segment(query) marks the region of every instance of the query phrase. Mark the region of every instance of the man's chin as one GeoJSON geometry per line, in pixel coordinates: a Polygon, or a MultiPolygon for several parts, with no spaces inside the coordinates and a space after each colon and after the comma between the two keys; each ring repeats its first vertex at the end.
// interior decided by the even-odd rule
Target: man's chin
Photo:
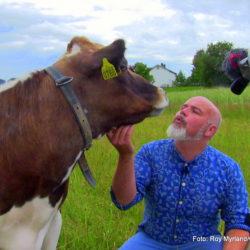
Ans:
{"type": "Polygon", "coordinates": [[[178,141],[186,141],[187,139],[186,132],[186,128],[180,127],[175,126],[177,125],[171,124],[168,128],[166,132],[168,137],[172,138],[178,141]]]}
{"type": "Polygon", "coordinates": [[[171,124],[168,128],[166,132],[168,137],[172,138],[176,141],[180,141],[187,142],[189,141],[192,142],[201,140],[202,137],[204,132],[202,128],[195,136],[189,136],[188,137],[187,132],[185,127],[178,127],[174,124],[171,124]]]}

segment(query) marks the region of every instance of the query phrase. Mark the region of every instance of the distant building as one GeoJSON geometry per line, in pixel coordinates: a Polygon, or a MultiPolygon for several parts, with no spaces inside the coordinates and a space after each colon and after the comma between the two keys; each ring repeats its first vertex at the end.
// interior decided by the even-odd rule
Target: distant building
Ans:
{"type": "Polygon", "coordinates": [[[169,69],[166,68],[165,64],[161,63],[160,65],[157,65],[152,68],[150,72],[151,75],[153,75],[155,81],[153,84],[158,87],[172,87],[173,85],[173,81],[175,81],[177,76],[177,74],[169,69]]]}

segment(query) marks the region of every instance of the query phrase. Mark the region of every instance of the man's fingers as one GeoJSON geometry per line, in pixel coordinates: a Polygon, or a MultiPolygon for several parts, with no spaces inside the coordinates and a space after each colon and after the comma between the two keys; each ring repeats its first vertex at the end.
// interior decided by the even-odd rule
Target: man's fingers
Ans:
{"type": "Polygon", "coordinates": [[[112,144],[123,144],[125,142],[129,141],[134,129],[134,126],[130,125],[126,126],[122,126],[116,129],[113,129],[108,133],[107,134],[108,139],[110,140],[112,144]]]}
{"type": "Polygon", "coordinates": [[[123,126],[119,132],[119,141],[123,141],[126,140],[128,131],[129,130],[129,126],[123,126]]]}
{"type": "Polygon", "coordinates": [[[134,127],[131,125],[127,126],[122,126],[116,129],[111,130],[107,135],[108,138],[111,143],[118,151],[121,154],[133,153],[134,151],[134,147],[131,138],[132,138],[132,134],[134,130],[134,127]]]}
{"type": "Polygon", "coordinates": [[[132,125],[130,125],[127,131],[127,136],[130,137],[131,137],[134,131],[135,127],[132,125]]]}
{"type": "Polygon", "coordinates": [[[125,143],[130,141],[131,140],[131,136],[133,132],[134,129],[132,125],[130,125],[123,127],[123,128],[120,132],[119,136],[119,140],[121,143],[125,143]]]}
{"type": "Polygon", "coordinates": [[[112,144],[117,144],[121,139],[122,136],[123,138],[123,132],[124,134],[123,130],[126,128],[124,126],[120,126],[122,127],[112,129],[108,134],[107,132],[108,139],[110,140],[112,144]]]}

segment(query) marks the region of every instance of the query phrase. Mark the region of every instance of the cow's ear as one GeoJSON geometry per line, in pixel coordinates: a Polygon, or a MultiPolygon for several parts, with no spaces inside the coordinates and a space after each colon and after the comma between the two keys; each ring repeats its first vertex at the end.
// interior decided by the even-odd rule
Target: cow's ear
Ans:
{"type": "Polygon", "coordinates": [[[125,48],[125,44],[124,40],[120,39],[118,39],[108,46],[104,47],[98,51],[93,54],[95,55],[93,55],[95,59],[93,60],[97,61],[99,66],[103,65],[102,64],[102,60],[103,58],[107,58],[109,62],[113,64],[117,69],[119,68],[122,61],[124,57],[125,48]]]}

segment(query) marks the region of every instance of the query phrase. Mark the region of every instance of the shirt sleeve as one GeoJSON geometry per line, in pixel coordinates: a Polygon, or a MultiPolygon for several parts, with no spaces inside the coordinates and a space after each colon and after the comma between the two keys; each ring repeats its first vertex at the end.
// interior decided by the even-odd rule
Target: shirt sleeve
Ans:
{"type": "Polygon", "coordinates": [[[150,165],[151,165],[150,155],[146,146],[145,144],[138,152],[135,157],[135,168],[136,186],[137,192],[135,197],[130,203],[125,206],[124,206],[117,201],[115,195],[112,190],[110,192],[112,201],[116,206],[117,207],[122,210],[126,210],[130,208],[141,201],[145,195],[147,186],[149,185],[151,177],[151,169],[150,165]]]}
{"type": "Polygon", "coordinates": [[[227,190],[225,194],[225,201],[222,210],[221,216],[225,223],[225,234],[231,229],[240,229],[245,230],[250,232],[250,226],[246,223],[249,212],[248,203],[248,194],[246,186],[243,175],[238,164],[236,162],[233,166],[228,169],[227,182],[227,190]]]}

